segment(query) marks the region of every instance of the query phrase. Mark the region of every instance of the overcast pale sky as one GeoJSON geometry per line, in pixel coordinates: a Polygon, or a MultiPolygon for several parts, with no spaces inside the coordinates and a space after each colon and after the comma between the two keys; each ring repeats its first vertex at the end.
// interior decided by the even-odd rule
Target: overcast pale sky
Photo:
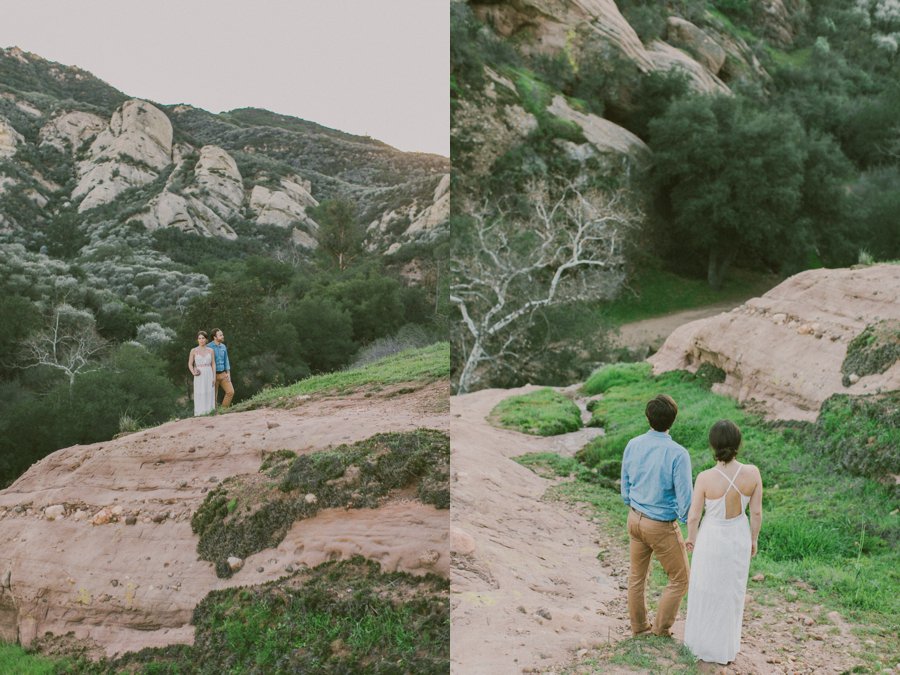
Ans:
{"type": "Polygon", "coordinates": [[[0,47],[16,46],[62,64],[79,66],[131,96],[166,104],[186,103],[215,112],[243,107],[258,107],[301,118],[355,134],[366,134],[403,150],[449,154],[449,0],[152,0],[0,0],[0,47]]]}

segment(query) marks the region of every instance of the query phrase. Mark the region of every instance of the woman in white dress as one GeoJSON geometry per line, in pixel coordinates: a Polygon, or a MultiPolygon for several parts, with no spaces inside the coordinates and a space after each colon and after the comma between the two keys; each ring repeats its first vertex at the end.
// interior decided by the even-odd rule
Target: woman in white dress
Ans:
{"type": "Polygon", "coordinates": [[[197,333],[198,347],[192,349],[189,356],[188,367],[194,378],[194,415],[197,416],[209,414],[215,407],[215,367],[213,350],[207,347],[208,337],[204,330],[197,333]]]}
{"type": "Polygon", "coordinates": [[[730,420],[719,420],[709,431],[709,442],[717,461],[716,466],[698,475],[688,516],[688,538],[685,545],[692,554],[684,644],[702,661],[726,664],[734,660],[740,648],[743,611],[750,559],[757,552],[757,542],[762,520],[762,483],[759,471],[754,465],[738,463],[735,459],[741,443],[741,432],[730,420]],[[749,503],[750,509],[749,523],[745,512],[749,503]]]}

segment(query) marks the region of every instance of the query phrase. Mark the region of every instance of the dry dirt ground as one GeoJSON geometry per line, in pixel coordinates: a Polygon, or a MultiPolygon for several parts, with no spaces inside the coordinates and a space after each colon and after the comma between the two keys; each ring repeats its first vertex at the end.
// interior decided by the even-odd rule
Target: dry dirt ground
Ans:
{"type": "Polygon", "coordinates": [[[230,586],[259,584],[282,576],[287,566],[313,565],[358,554],[380,561],[384,570],[449,575],[448,512],[400,496],[377,509],[329,509],[295,524],[279,547],[252,555],[231,579],[218,579],[211,563],[197,558],[197,539],[189,521],[209,490],[229,476],[257,472],[264,455],[281,448],[303,453],[359,441],[381,432],[411,431],[421,427],[448,431],[448,383],[438,382],[414,390],[402,387],[340,397],[301,398],[284,409],[263,409],[179,420],[102,443],[63,449],[43,459],[0,495],[0,638],[27,644],[47,631],[93,642],[109,655],[155,646],[193,642],[192,610],[209,591],[230,586]],[[105,508],[108,517],[95,518],[105,508]]]}
{"type": "Polygon", "coordinates": [[[653,318],[624,324],[620,328],[615,342],[619,345],[636,351],[649,350],[656,351],[673,331],[680,326],[689,322],[713,316],[728,311],[740,305],[741,301],[735,301],[710,305],[694,309],[676,312],[653,318]]]}
{"type": "MultiPolygon", "coordinates": [[[[559,452],[560,439],[535,437],[492,427],[485,419],[496,404],[507,397],[535,390],[535,386],[509,390],[488,390],[451,398],[451,622],[451,671],[460,675],[535,672],[641,672],[611,665],[585,666],[593,658],[602,664],[619,641],[630,637],[624,585],[628,574],[628,556],[625,538],[583,508],[545,497],[553,483],[510,459],[527,452],[559,452]]],[[[859,662],[851,656],[860,646],[839,614],[765,595],[751,580],[744,616],[744,638],[738,659],[725,669],[704,666],[703,671],[746,675],[761,673],[842,673],[859,662]]],[[[673,628],[677,640],[683,637],[683,615],[673,628]]]]}

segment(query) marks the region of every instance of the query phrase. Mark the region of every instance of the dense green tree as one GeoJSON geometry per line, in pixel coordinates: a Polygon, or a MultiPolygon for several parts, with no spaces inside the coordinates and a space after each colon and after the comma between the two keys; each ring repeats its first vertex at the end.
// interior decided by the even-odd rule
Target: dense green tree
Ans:
{"type": "Polygon", "coordinates": [[[21,343],[40,323],[40,313],[36,306],[29,299],[19,296],[0,292],[0,351],[0,377],[7,377],[13,374],[16,370],[21,343]]]}
{"type": "Polygon", "coordinates": [[[402,285],[398,280],[383,275],[373,266],[353,274],[344,275],[324,288],[325,296],[335,301],[351,315],[353,326],[353,340],[359,344],[365,344],[380,337],[390,335],[406,322],[401,294],[402,285]]]}
{"type": "Polygon", "coordinates": [[[353,340],[353,325],[350,313],[325,297],[308,296],[292,304],[288,312],[288,319],[295,329],[300,343],[300,354],[313,373],[334,371],[347,364],[357,349],[357,345],[353,340]]]}
{"type": "Polygon", "coordinates": [[[900,202],[900,167],[891,166],[866,172],[853,187],[851,203],[852,222],[857,233],[858,249],[868,253],[877,260],[895,260],[900,258],[900,202]]]}
{"type": "Polygon", "coordinates": [[[319,251],[342,271],[346,269],[362,255],[365,236],[364,226],[356,221],[356,208],[352,202],[342,199],[326,200],[316,207],[308,210],[309,215],[319,224],[318,239],[319,251]]]}
{"type": "Polygon", "coordinates": [[[797,226],[797,213],[801,202],[804,164],[806,158],[804,132],[796,118],[790,114],[755,111],[735,96],[698,96],[673,103],[665,114],[650,123],[651,147],[654,151],[653,181],[669,208],[671,217],[668,231],[662,235],[678,243],[683,253],[687,246],[706,261],[708,283],[714,288],[720,287],[731,264],[740,257],[756,256],[782,263],[797,256],[808,234],[797,226]]]}

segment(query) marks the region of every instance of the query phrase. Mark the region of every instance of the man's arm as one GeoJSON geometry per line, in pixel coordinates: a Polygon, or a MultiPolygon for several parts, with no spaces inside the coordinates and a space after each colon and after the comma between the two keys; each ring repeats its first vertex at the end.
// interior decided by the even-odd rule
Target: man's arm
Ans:
{"type": "Polygon", "coordinates": [[[224,372],[230,375],[230,362],[228,354],[227,346],[225,346],[224,351],[224,372]]]}
{"type": "Polygon", "coordinates": [[[630,442],[626,447],[623,455],[621,473],[620,489],[622,498],[625,504],[630,506],[630,479],[628,469],[628,463],[630,446],[630,442]]]}
{"type": "Polygon", "coordinates": [[[673,469],[673,480],[675,492],[677,517],[680,522],[685,523],[692,499],[692,482],[690,457],[685,450],[675,461],[673,469]]]}

